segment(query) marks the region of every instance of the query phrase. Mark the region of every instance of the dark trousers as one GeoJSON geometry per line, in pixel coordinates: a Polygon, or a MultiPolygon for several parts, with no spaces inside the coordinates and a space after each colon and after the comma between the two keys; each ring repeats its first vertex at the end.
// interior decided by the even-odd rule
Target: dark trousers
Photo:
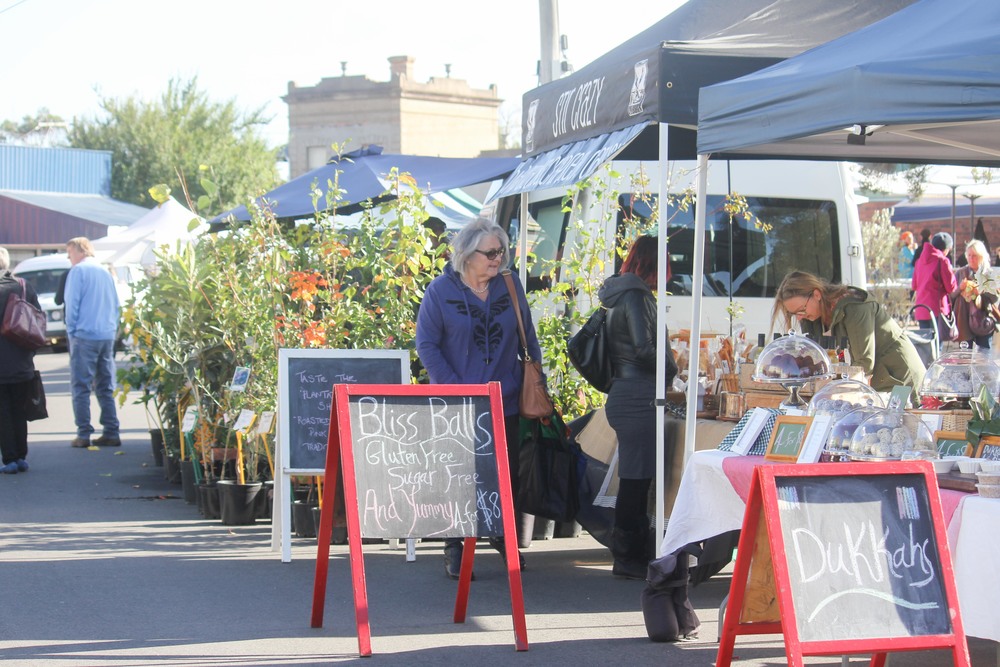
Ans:
{"type": "Polygon", "coordinates": [[[0,384],[0,452],[2,452],[2,461],[4,465],[26,458],[28,452],[27,441],[27,424],[23,408],[23,403],[25,394],[24,383],[0,384]]]}
{"type": "Polygon", "coordinates": [[[644,531],[649,529],[648,508],[648,494],[652,479],[645,479],[620,479],[615,508],[615,528],[627,531],[644,531]]]}

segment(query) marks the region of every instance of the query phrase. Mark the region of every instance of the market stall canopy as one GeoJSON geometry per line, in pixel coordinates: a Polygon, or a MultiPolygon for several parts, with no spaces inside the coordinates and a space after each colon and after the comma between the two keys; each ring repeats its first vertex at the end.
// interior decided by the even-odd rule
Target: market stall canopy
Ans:
{"type": "MultiPolygon", "coordinates": [[[[894,224],[945,220],[949,220],[952,215],[952,200],[951,195],[937,197],[923,197],[918,200],[907,200],[894,205],[891,219],[894,224]]],[[[975,217],[1000,217],[1000,198],[994,197],[983,197],[975,200],[975,217]]],[[[957,219],[968,220],[973,211],[968,199],[958,195],[956,200],[954,212],[957,219]]]]}
{"type": "Polygon", "coordinates": [[[155,264],[154,250],[161,246],[190,241],[208,228],[202,219],[171,197],[166,201],[156,206],[122,232],[94,240],[92,244],[98,259],[103,262],[120,266],[128,264],[140,264],[147,267],[155,264]]]}
{"type": "Polygon", "coordinates": [[[701,89],[698,128],[698,152],[715,157],[758,156],[876,162],[893,162],[996,166],[1000,163],[1000,4],[994,0],[920,0],[885,19],[759,72],[701,89]]]}
{"type": "MultiPolygon", "coordinates": [[[[389,190],[393,185],[388,177],[395,167],[400,175],[408,174],[410,178],[405,179],[413,190],[426,194],[436,193],[500,179],[510,173],[518,163],[518,158],[447,158],[391,154],[383,154],[380,146],[368,146],[362,149],[333,158],[325,165],[300,176],[265,194],[257,200],[261,206],[269,205],[278,219],[311,217],[318,211],[325,211],[334,204],[338,214],[348,215],[362,210],[368,201],[377,203],[395,197],[389,190]],[[333,201],[328,205],[328,197],[333,201]]],[[[221,229],[230,216],[242,222],[251,219],[246,206],[241,206],[211,219],[213,229],[221,229]]]]}
{"type": "Polygon", "coordinates": [[[524,162],[493,198],[525,191],[568,185],[588,176],[609,159],[656,160],[659,156],[659,123],[669,124],[668,159],[695,159],[695,129],[698,118],[698,92],[701,87],[754,72],[882,18],[910,4],[910,0],[690,0],[668,16],[571,75],[526,92],[522,102],[522,141],[524,162]]]}

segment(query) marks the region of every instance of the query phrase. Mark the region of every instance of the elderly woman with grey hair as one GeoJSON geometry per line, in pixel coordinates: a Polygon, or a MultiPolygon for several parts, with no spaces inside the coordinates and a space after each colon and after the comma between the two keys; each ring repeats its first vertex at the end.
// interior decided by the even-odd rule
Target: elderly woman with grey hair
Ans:
{"type": "MultiPolygon", "coordinates": [[[[479,219],[466,225],[451,239],[451,258],[443,273],[430,283],[421,302],[416,325],[416,349],[432,383],[457,384],[480,384],[498,380],[502,390],[506,439],[513,496],[517,497],[520,442],[518,400],[522,379],[522,368],[519,361],[520,343],[515,308],[519,308],[524,322],[529,355],[537,360],[542,356],[522,286],[516,274],[512,274],[518,301],[513,301],[502,274],[506,264],[509,242],[504,230],[489,220],[479,219]]],[[[462,553],[462,539],[450,538],[445,541],[445,570],[449,578],[458,579],[462,553]]],[[[491,545],[504,555],[503,539],[491,539],[491,545]]]]}
{"type": "MultiPolygon", "coordinates": [[[[0,335],[0,451],[2,458],[1,474],[15,474],[29,469],[26,459],[28,453],[27,438],[27,423],[24,407],[25,398],[28,392],[26,385],[34,378],[34,350],[27,350],[0,335]]],[[[7,249],[0,246],[0,322],[4,317],[9,297],[13,293],[22,294],[26,300],[37,308],[39,304],[35,291],[27,281],[15,278],[10,271],[10,259],[7,249]]]]}

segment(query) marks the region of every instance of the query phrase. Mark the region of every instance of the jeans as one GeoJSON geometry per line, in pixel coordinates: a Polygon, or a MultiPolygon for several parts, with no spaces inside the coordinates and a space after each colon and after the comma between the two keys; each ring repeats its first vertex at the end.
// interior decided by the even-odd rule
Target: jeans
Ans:
{"type": "Polygon", "coordinates": [[[105,437],[119,437],[120,427],[113,394],[116,382],[116,372],[114,360],[114,340],[92,340],[70,337],[70,373],[73,408],[78,438],[88,438],[95,431],[91,424],[90,397],[92,388],[96,395],[101,412],[100,421],[105,437]]]}

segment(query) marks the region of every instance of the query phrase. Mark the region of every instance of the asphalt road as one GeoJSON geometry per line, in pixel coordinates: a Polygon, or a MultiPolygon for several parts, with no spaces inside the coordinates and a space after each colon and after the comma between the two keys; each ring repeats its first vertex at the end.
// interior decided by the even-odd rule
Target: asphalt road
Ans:
{"type": "MultiPolygon", "coordinates": [[[[609,552],[589,536],[535,541],[524,553],[528,564],[523,576],[529,651],[515,652],[508,586],[499,556],[488,548],[477,558],[466,623],[451,622],[457,584],[443,575],[440,543],[419,543],[416,562],[405,562],[404,552],[382,544],[364,546],[373,657],[359,659],[349,564],[344,546],[332,546],[323,628],[309,628],[316,552],[315,540],[295,538],[292,563],[282,563],[270,546],[270,524],[231,528],[200,517],[196,506],[184,503],[181,488],[167,483],[152,456],[142,407],[128,404],[121,410],[123,447],[84,451],[68,447],[74,433],[69,397],[67,355],[44,353],[35,358],[46,382],[50,419],[30,425],[29,473],[0,477],[0,661],[16,667],[243,666],[317,665],[358,662],[398,666],[455,664],[568,666],[640,664],[711,665],[715,663],[718,608],[729,588],[726,572],[691,590],[691,598],[703,623],[699,640],[671,645],[648,641],[638,600],[643,583],[613,579],[609,552]]],[[[738,638],[734,665],[786,665],[780,636],[738,638]]],[[[950,665],[950,656],[940,651],[891,656],[890,665],[950,665]]],[[[996,643],[970,638],[974,666],[997,665],[996,643]]],[[[808,658],[807,665],[842,665],[838,658],[808,658]]],[[[864,656],[855,656],[850,664],[865,664],[864,656]]]]}

